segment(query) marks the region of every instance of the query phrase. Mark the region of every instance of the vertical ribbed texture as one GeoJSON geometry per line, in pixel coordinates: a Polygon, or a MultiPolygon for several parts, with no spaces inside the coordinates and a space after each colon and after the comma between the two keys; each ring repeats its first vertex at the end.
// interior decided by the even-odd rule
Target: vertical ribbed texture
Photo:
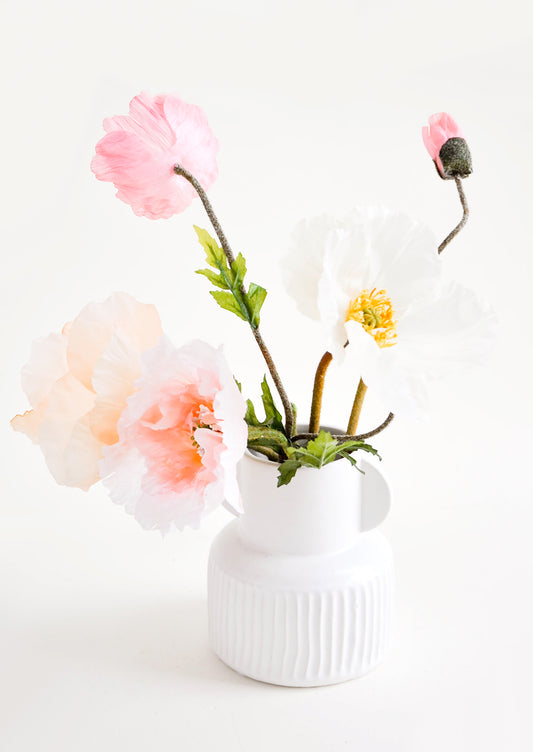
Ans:
{"type": "Polygon", "coordinates": [[[381,662],[389,646],[391,635],[393,584],[392,565],[364,581],[339,590],[294,592],[283,590],[278,592],[241,581],[223,571],[212,556],[209,565],[209,630],[212,647],[223,661],[238,672],[266,682],[292,686],[309,686],[333,683],[356,677],[368,671],[381,662]]]}

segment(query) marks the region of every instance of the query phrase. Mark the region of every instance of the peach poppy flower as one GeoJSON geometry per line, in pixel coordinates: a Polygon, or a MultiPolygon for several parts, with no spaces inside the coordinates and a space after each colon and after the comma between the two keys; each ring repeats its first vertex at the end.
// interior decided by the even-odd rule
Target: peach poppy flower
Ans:
{"type": "Polygon", "coordinates": [[[60,334],[52,334],[33,343],[30,359],[22,372],[22,385],[33,409],[13,418],[11,424],[14,429],[24,433],[40,446],[52,475],[58,483],[86,490],[100,479],[98,463],[102,455],[102,448],[117,441],[117,421],[141,371],[141,352],[155,345],[162,333],[159,316],[154,306],[142,304],[126,293],[115,293],[102,303],[92,303],[84,307],[74,321],[66,325],[60,334]]]}
{"type": "Polygon", "coordinates": [[[113,500],[122,505],[147,529],[159,529],[163,534],[173,526],[182,529],[186,526],[197,527],[204,515],[212,511],[225,500],[237,510],[242,510],[236,476],[236,466],[246,447],[247,427],[244,418],[246,405],[221,351],[201,341],[195,341],[176,349],[166,337],[162,337],[156,347],[143,355],[143,373],[118,423],[119,442],[104,449],[104,458],[100,464],[102,476],[113,500]]]}
{"type": "Polygon", "coordinates": [[[198,106],[186,103],[177,96],[161,95],[153,97],[144,92],[130,100],[129,115],[106,118],[103,123],[106,134],[96,145],[96,153],[91,164],[91,169],[99,180],[113,182],[117,190],[117,198],[131,205],[135,214],[153,219],[167,218],[186,209],[198,193],[186,179],[173,173],[174,165],[180,164],[197,178],[204,189],[208,190],[218,175],[216,159],[219,143],[209,127],[205,113],[198,106]]]}

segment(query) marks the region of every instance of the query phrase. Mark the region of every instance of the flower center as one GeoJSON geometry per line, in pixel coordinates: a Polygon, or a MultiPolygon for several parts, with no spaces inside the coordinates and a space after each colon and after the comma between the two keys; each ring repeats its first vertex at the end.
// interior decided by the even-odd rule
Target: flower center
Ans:
{"type": "Polygon", "coordinates": [[[396,323],[391,301],[385,290],[374,290],[363,290],[358,297],[350,302],[346,315],[346,321],[355,321],[360,323],[363,327],[374,339],[380,348],[389,347],[396,344],[396,323]]]}

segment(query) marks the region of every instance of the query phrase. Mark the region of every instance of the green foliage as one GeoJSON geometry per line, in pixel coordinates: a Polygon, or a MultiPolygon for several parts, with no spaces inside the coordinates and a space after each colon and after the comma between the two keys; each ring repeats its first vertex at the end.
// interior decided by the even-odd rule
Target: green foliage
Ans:
{"type": "Polygon", "coordinates": [[[285,433],[282,416],[276,407],[273,397],[265,375],[261,384],[262,402],[265,414],[265,419],[261,421],[257,417],[253,403],[248,398],[245,420],[248,425],[248,447],[264,454],[271,460],[281,462],[287,458],[287,450],[290,445],[285,433]]]}
{"type": "Polygon", "coordinates": [[[278,487],[289,483],[299,468],[305,466],[319,469],[340,457],[348,459],[352,465],[357,466],[356,460],[351,455],[351,451],[362,450],[377,455],[377,451],[372,446],[361,441],[353,441],[339,442],[328,432],[321,430],[316,438],[308,442],[306,447],[296,446],[288,446],[285,450],[288,459],[281,464],[278,479],[278,487]]]}
{"type": "Polygon", "coordinates": [[[206,262],[211,268],[197,270],[197,273],[203,275],[216,287],[221,289],[209,292],[221,307],[235,314],[240,318],[248,322],[252,328],[256,329],[259,325],[261,309],[267,294],[266,290],[260,286],[251,282],[249,292],[244,291],[243,284],[246,273],[246,263],[244,257],[240,253],[230,266],[223,250],[206,230],[194,226],[195,231],[206,255],[206,262]]]}

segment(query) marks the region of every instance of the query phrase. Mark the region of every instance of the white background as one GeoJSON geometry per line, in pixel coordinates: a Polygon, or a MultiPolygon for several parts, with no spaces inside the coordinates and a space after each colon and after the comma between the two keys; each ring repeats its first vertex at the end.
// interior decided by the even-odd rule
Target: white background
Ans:
{"type": "MultiPolygon", "coordinates": [[[[2,476],[0,539],[0,747],[11,752],[85,750],[345,750],[421,752],[531,749],[532,606],[531,357],[532,76],[531,17],[527,2],[348,0],[295,2],[95,0],[84,5],[62,0],[2,0],[0,38],[2,89],[2,243],[0,457],[2,476]],[[191,224],[208,225],[199,202],[173,220],[140,220],[89,172],[89,164],[105,116],[126,112],[129,99],[143,89],[156,93],[174,92],[203,107],[220,142],[220,177],[209,193],[234,248],[246,254],[250,278],[270,290],[263,314],[263,330],[293,401],[307,414],[313,373],[321,352],[312,329],[282,292],[278,263],[296,221],[323,211],[344,212],[356,203],[393,205],[429,224],[440,241],[461,214],[453,184],[438,180],[419,133],[428,115],[445,109],[462,124],[473,154],[475,172],[465,185],[471,207],[470,224],[446,252],[447,273],[491,301],[500,319],[500,338],[489,366],[449,385],[435,385],[431,418],[422,425],[396,421],[376,442],[396,492],[395,507],[384,528],[394,549],[398,571],[396,640],[388,662],[361,680],[323,689],[292,690],[260,684],[234,674],[211,653],[207,643],[205,572],[210,541],[229,519],[221,509],[200,530],[167,537],[145,532],[96,486],[88,494],[54,485],[38,449],[8,427],[9,418],[28,407],[18,379],[33,339],[59,329],[87,303],[122,289],[158,306],[166,331],[178,345],[197,337],[224,344],[228,359],[248,395],[256,397],[263,366],[246,326],[211,303],[205,279],[193,274],[202,262],[191,224]]],[[[323,413],[328,422],[345,423],[355,384],[332,369],[323,413]]],[[[388,411],[370,395],[360,428],[372,428],[388,411]]]]}

